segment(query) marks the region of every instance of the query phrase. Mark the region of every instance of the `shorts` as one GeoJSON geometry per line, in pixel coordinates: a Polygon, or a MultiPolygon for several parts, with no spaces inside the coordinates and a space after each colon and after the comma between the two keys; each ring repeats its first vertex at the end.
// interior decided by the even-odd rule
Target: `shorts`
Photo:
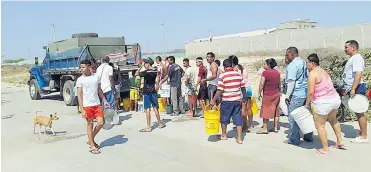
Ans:
{"type": "Polygon", "coordinates": [[[104,115],[103,110],[101,105],[97,105],[95,106],[91,106],[82,108],[85,110],[86,114],[86,119],[91,120],[96,119],[98,117],[102,117],[103,119],[104,115]]]}
{"type": "Polygon", "coordinates": [[[130,89],[130,100],[139,100],[139,93],[137,89],[130,89]]]}
{"type": "Polygon", "coordinates": [[[222,125],[228,125],[230,122],[231,117],[235,126],[242,126],[242,118],[241,111],[242,103],[239,101],[223,101],[222,100],[220,109],[221,113],[220,120],[222,125]]]}
{"type": "MultiPolygon", "coordinates": [[[[114,109],[115,101],[115,95],[113,90],[109,91],[105,93],[104,94],[105,97],[110,106],[109,108],[112,109],[114,109]]],[[[106,109],[104,105],[104,101],[101,101],[102,106],[103,110],[106,109]]]]}
{"type": "MultiPolygon", "coordinates": [[[[209,84],[211,85],[209,85],[207,91],[208,89],[208,97],[211,101],[213,99],[217,91],[217,86],[213,85],[209,84]]],[[[218,105],[218,102],[217,103],[218,105]]]]}
{"type": "Polygon", "coordinates": [[[201,85],[203,86],[200,86],[198,93],[197,99],[200,100],[209,100],[208,93],[208,89],[206,85],[201,85]]]}
{"type": "Polygon", "coordinates": [[[148,93],[143,95],[143,100],[144,108],[145,110],[150,108],[153,107],[151,108],[156,108],[158,109],[159,107],[157,95],[157,93],[148,93]]]}
{"type": "Polygon", "coordinates": [[[317,100],[313,100],[311,103],[313,112],[319,115],[328,115],[332,110],[337,109],[339,108],[341,104],[341,100],[339,95],[336,95],[336,97],[326,98],[321,99],[317,100]]]}

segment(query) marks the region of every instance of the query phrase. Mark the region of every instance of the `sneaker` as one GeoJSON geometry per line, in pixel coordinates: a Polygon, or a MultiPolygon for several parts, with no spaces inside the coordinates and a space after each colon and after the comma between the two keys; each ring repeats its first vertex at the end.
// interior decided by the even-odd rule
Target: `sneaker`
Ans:
{"type": "Polygon", "coordinates": [[[367,139],[360,137],[362,136],[359,136],[349,142],[354,143],[367,143],[370,141],[366,138],[367,139]]]}

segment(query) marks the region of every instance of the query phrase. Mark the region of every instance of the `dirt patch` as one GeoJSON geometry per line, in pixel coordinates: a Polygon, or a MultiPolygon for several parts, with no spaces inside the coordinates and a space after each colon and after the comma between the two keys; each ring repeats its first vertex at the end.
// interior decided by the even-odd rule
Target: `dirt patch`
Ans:
{"type": "Polygon", "coordinates": [[[25,83],[26,85],[30,75],[28,71],[29,70],[31,66],[29,65],[5,65],[7,66],[2,65],[1,68],[1,74],[2,78],[1,81],[6,83],[19,84],[24,85],[25,83]]]}

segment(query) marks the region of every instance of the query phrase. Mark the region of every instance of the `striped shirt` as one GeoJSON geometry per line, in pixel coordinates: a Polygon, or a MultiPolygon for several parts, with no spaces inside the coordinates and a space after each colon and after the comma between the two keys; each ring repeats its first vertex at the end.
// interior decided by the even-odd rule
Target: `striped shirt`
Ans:
{"type": "Polygon", "coordinates": [[[234,71],[233,68],[227,68],[224,73],[223,73],[219,76],[218,85],[218,90],[219,90],[223,91],[222,96],[222,101],[241,101],[241,88],[244,87],[245,87],[246,83],[243,82],[243,78],[240,72],[234,71]]]}

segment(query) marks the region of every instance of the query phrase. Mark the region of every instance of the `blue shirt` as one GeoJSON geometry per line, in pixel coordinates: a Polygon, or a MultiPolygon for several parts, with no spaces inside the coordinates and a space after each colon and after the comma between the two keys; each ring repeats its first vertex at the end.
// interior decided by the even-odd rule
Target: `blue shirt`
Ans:
{"type": "Polygon", "coordinates": [[[287,68],[286,69],[286,77],[285,81],[287,84],[289,80],[291,80],[295,82],[295,86],[292,95],[301,98],[305,98],[307,94],[307,81],[309,72],[306,66],[306,64],[304,60],[299,57],[295,57],[292,62],[288,64],[287,68]],[[301,75],[303,71],[303,65],[304,67],[304,71],[305,71],[303,75],[301,75]],[[299,77],[300,75],[300,79],[299,77]]]}
{"type": "Polygon", "coordinates": [[[168,75],[170,79],[170,86],[173,87],[181,87],[181,78],[184,72],[182,68],[177,64],[175,64],[175,63],[171,65],[168,70],[168,75]]]}

